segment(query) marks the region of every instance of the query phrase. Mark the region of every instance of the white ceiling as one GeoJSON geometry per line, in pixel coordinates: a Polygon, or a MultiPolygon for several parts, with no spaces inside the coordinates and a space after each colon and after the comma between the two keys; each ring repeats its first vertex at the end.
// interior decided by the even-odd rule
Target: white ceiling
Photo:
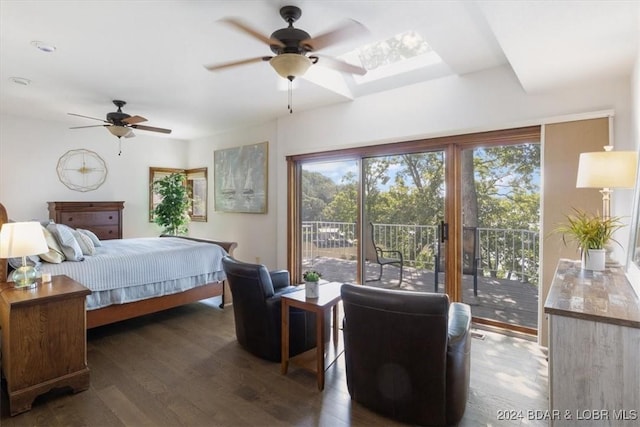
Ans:
{"type": "MultiPolygon", "coordinates": [[[[239,17],[266,35],[286,25],[278,13],[280,6],[291,4],[302,8],[302,17],[293,25],[317,36],[349,17],[366,25],[371,34],[320,51],[335,57],[366,43],[381,40],[408,30],[417,30],[443,59],[451,73],[461,75],[509,63],[525,91],[537,93],[608,76],[628,76],[639,50],[640,1],[359,1],[301,0],[279,1],[171,1],[167,0],[121,1],[20,1],[0,0],[0,113],[57,121],[73,127],[98,123],[66,114],[70,112],[101,118],[115,109],[110,100],[121,99],[128,102],[123,112],[148,118],[148,125],[173,129],[172,138],[191,139],[250,124],[265,122],[287,114],[287,91],[277,87],[283,81],[267,63],[257,63],[214,73],[205,70],[203,65],[272,54],[266,45],[217,21],[224,17],[239,17]],[[36,39],[56,46],[55,53],[43,53],[30,45],[36,39]],[[32,80],[28,87],[11,82],[12,76],[32,80]]],[[[425,70],[358,88],[349,76],[314,65],[304,80],[300,78],[294,93],[294,112],[344,102],[371,93],[436,77],[425,70]],[[310,82],[325,76],[334,80],[328,87],[310,82]]],[[[73,130],[76,132],[98,132],[97,128],[73,130]]]]}

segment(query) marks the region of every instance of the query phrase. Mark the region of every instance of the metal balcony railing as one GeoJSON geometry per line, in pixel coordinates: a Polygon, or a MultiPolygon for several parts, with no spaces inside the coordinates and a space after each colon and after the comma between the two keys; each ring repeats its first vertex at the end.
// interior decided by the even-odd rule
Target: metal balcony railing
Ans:
{"type": "MultiPolygon", "coordinates": [[[[517,280],[528,283],[537,284],[539,271],[539,232],[520,229],[513,230],[507,229],[478,228],[480,275],[511,280],[517,280]]],[[[419,269],[434,270],[434,257],[437,244],[437,225],[381,224],[377,222],[374,226],[374,239],[376,244],[387,249],[400,250],[403,254],[405,265],[419,269]]],[[[357,259],[356,249],[357,245],[355,223],[320,221],[303,221],[302,261],[309,261],[319,257],[329,257],[347,260],[357,259]]]]}

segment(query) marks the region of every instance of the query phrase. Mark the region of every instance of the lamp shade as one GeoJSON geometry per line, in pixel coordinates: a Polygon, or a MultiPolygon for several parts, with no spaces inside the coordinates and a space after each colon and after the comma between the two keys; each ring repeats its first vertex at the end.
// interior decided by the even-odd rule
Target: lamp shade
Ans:
{"type": "Polygon", "coordinates": [[[40,254],[48,252],[48,246],[40,223],[36,222],[15,222],[13,223],[4,223],[0,231],[0,258],[7,258],[20,257],[40,254]]]}
{"type": "Polygon", "coordinates": [[[600,152],[580,153],[576,187],[579,188],[631,188],[635,187],[637,166],[637,153],[634,151],[604,151],[600,152]]]}
{"type": "Polygon", "coordinates": [[[122,137],[126,137],[132,132],[130,128],[124,126],[119,126],[115,125],[111,126],[107,126],[108,131],[119,138],[122,137]]]}
{"type": "Polygon", "coordinates": [[[311,60],[307,57],[301,54],[285,53],[273,57],[269,61],[271,65],[281,77],[291,80],[296,77],[303,76],[312,64],[311,60]]]}

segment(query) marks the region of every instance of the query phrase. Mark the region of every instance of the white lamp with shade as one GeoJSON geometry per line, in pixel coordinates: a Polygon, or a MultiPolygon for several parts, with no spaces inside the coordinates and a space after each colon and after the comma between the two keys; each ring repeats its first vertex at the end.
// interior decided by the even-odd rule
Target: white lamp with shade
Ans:
{"type": "Polygon", "coordinates": [[[580,154],[576,188],[600,188],[603,200],[602,214],[605,219],[610,218],[610,197],[613,188],[632,188],[635,186],[637,165],[637,153],[634,151],[612,151],[613,146],[605,146],[605,151],[599,152],[589,152],[580,154]]]}
{"type": "Polygon", "coordinates": [[[613,151],[613,119],[613,115],[609,115],[608,120],[608,145],[604,146],[604,151],[598,152],[580,153],[576,188],[600,188],[603,200],[602,214],[604,219],[610,219],[610,198],[613,188],[634,188],[636,180],[638,156],[636,151],[613,151]]]}
{"type": "MultiPolygon", "coordinates": [[[[613,117],[609,115],[609,145],[604,146],[604,151],[580,153],[579,161],[576,188],[599,188],[602,195],[602,217],[606,220],[611,219],[610,201],[613,188],[635,188],[638,160],[638,155],[636,151],[613,151],[612,143],[613,139],[613,117]]],[[[611,257],[612,248],[609,244],[605,249],[606,253],[605,265],[618,265],[611,257]]]]}
{"type": "Polygon", "coordinates": [[[15,270],[13,274],[13,278],[16,288],[28,289],[36,286],[37,272],[34,266],[27,265],[26,256],[37,255],[48,252],[48,246],[42,230],[42,226],[37,222],[14,222],[3,224],[0,233],[0,258],[7,258],[22,257],[22,266],[15,270]]]}

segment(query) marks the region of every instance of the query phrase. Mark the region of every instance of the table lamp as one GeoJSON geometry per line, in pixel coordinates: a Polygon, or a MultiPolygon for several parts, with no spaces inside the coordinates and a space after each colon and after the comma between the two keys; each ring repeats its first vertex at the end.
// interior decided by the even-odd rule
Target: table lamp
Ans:
{"type": "Polygon", "coordinates": [[[37,272],[34,266],[27,265],[26,256],[36,255],[48,252],[48,246],[42,230],[42,226],[37,222],[15,222],[13,223],[4,223],[0,231],[0,258],[7,258],[22,257],[22,266],[16,269],[13,274],[13,279],[16,288],[27,289],[32,288],[36,286],[37,272]]]}
{"type": "Polygon", "coordinates": [[[604,219],[610,219],[610,198],[613,188],[632,188],[635,186],[637,165],[637,153],[634,151],[612,151],[612,146],[609,145],[604,147],[605,151],[581,153],[579,158],[579,162],[576,188],[599,188],[603,198],[602,215],[604,219]]]}

